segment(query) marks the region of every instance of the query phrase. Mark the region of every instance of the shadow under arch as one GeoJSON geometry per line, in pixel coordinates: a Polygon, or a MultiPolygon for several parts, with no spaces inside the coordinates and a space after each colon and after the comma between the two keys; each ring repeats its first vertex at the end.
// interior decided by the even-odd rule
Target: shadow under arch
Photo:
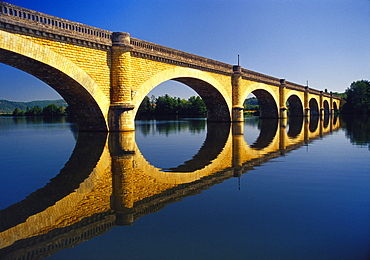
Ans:
{"type": "Polygon", "coordinates": [[[105,133],[79,132],[77,142],[70,158],[58,175],[50,180],[44,187],[37,190],[29,195],[25,199],[6,208],[0,211],[0,232],[4,231],[25,221],[30,216],[43,211],[76,190],[83,181],[88,178],[100,159],[105,145],[106,144],[107,134],[105,133]]]}
{"type": "Polygon", "coordinates": [[[303,106],[301,101],[297,95],[292,95],[287,99],[288,105],[288,116],[291,117],[298,117],[296,116],[302,117],[303,115],[303,106]]]}
{"type": "Polygon", "coordinates": [[[278,119],[260,119],[259,121],[258,128],[260,129],[260,133],[258,137],[255,142],[251,145],[249,146],[253,149],[260,150],[265,148],[269,146],[273,140],[277,132],[278,126],[278,119]]]}
{"type": "Polygon", "coordinates": [[[261,89],[257,89],[251,92],[256,96],[257,100],[258,98],[258,103],[260,107],[260,118],[278,118],[278,108],[276,103],[273,97],[268,91],[261,89]]]}
{"type": "Polygon", "coordinates": [[[202,146],[196,155],[194,155],[192,159],[179,166],[175,168],[171,168],[167,171],[172,172],[193,172],[202,169],[206,166],[210,164],[220,154],[224,147],[228,139],[230,131],[231,125],[230,123],[210,123],[210,121],[207,125],[207,133],[206,138],[202,146]]]}
{"type": "Polygon", "coordinates": [[[76,117],[79,130],[86,131],[107,131],[107,124],[105,119],[108,113],[109,105],[109,101],[97,84],[87,73],[71,61],[48,48],[13,34],[4,31],[0,31],[0,62],[10,66],[21,70],[34,76],[47,84],[59,93],[69,105],[76,117]]]}

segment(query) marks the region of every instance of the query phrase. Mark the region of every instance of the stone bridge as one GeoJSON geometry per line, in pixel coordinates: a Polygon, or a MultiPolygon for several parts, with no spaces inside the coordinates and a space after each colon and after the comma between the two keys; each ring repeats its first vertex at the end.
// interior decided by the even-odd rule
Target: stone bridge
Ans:
{"type": "Polygon", "coordinates": [[[83,131],[134,131],[134,120],[139,106],[146,95],[159,84],[168,80],[174,80],[185,84],[197,92],[207,105],[207,117],[209,121],[219,121],[234,122],[243,121],[243,102],[251,92],[258,98],[261,109],[261,117],[270,118],[284,118],[288,116],[306,116],[332,113],[339,109],[340,99],[332,94],[252,71],[206,58],[134,38],[123,32],[112,32],[70,21],[6,3],[0,1],[0,62],[22,70],[40,79],[58,92],[65,100],[76,115],[79,129],[83,131]]]}
{"type": "Polygon", "coordinates": [[[42,188],[29,195],[26,199],[0,211],[0,259],[39,259],[50,255],[61,249],[71,247],[101,234],[118,225],[131,225],[139,218],[162,209],[167,205],[181,200],[186,197],[198,194],[212,186],[234,177],[238,177],[274,158],[284,155],[298,148],[339,129],[339,119],[333,116],[321,119],[297,117],[297,121],[288,123],[283,119],[262,121],[260,133],[257,139],[249,145],[241,134],[243,123],[223,124],[208,123],[206,139],[196,155],[190,160],[181,165],[166,172],[147,161],[136,144],[134,131],[118,133],[80,132],[76,146],[69,160],[59,174],[42,188]]]}

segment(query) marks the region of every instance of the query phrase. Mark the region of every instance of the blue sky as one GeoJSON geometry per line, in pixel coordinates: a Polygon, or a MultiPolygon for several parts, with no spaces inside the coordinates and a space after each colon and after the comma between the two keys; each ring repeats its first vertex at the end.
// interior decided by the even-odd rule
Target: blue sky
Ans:
{"type": "MultiPolygon", "coordinates": [[[[209,58],[231,64],[237,64],[237,55],[240,55],[240,65],[244,68],[305,85],[308,79],[311,88],[342,92],[354,81],[362,79],[370,79],[370,0],[364,0],[154,0],[107,0],[103,1],[91,0],[10,0],[6,2],[48,14],[108,30],[128,32],[134,37],[209,58]]],[[[40,81],[27,74],[0,63],[0,99],[23,101],[60,98],[56,92],[40,81]]],[[[161,95],[167,92],[173,96],[187,97],[195,94],[189,88],[181,86],[176,83],[169,82],[155,89],[153,94],[161,95]]]]}

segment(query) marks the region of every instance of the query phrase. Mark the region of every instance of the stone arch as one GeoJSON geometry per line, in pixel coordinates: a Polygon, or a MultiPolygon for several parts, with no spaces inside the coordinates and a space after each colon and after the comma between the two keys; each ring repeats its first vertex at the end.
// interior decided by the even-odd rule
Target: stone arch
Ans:
{"type": "Polygon", "coordinates": [[[288,106],[288,116],[293,116],[291,117],[298,116],[303,117],[303,107],[301,99],[296,95],[294,94],[292,95],[290,95],[287,100],[288,106]]]}
{"type": "Polygon", "coordinates": [[[0,62],[19,69],[33,75],[47,84],[59,93],[69,105],[76,116],[79,130],[86,131],[90,130],[97,131],[108,131],[107,118],[110,101],[102,91],[94,80],[82,69],[68,59],[56,53],[50,49],[13,34],[4,31],[0,31],[0,62]]]}
{"type": "Polygon", "coordinates": [[[260,108],[260,117],[263,118],[278,118],[278,107],[273,96],[267,90],[261,89],[257,89],[251,92],[257,97],[260,108]]]}
{"type": "Polygon", "coordinates": [[[318,116],[319,114],[319,106],[317,100],[315,98],[311,98],[309,102],[310,114],[310,116],[318,116]]]}
{"type": "Polygon", "coordinates": [[[278,118],[278,99],[276,95],[269,85],[268,85],[261,83],[252,83],[252,85],[250,86],[246,86],[246,91],[241,95],[241,99],[244,103],[244,101],[250,93],[254,94],[258,100],[258,101],[260,108],[260,115],[258,115],[262,118],[278,118]]]}
{"type": "Polygon", "coordinates": [[[205,103],[207,108],[207,117],[209,121],[231,121],[231,111],[232,101],[224,86],[208,73],[201,71],[189,68],[178,67],[165,70],[156,74],[139,87],[133,98],[134,111],[134,115],[136,115],[138,108],[145,97],[150,91],[163,82],[170,80],[174,80],[184,84],[191,88],[198,93],[205,103]]]}

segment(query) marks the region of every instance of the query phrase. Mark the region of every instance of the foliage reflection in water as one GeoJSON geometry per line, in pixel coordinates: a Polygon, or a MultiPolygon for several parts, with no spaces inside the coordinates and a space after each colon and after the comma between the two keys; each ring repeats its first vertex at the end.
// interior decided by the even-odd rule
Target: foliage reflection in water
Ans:
{"type": "MultiPolygon", "coordinates": [[[[366,200],[366,184],[369,184],[368,162],[358,165],[350,177],[342,168],[343,152],[349,163],[348,152],[336,150],[336,145],[348,150],[340,131],[338,118],[325,118],[293,118],[289,120],[263,120],[247,119],[244,124],[207,124],[204,120],[162,121],[138,121],[136,132],[104,134],[100,133],[80,133],[74,150],[69,160],[59,174],[42,188],[37,190],[24,199],[0,211],[1,226],[0,233],[0,254],[4,259],[21,257],[40,258],[53,255],[54,259],[103,259],[124,258],[133,259],[244,258],[311,259],[320,257],[343,259],[366,257],[366,246],[369,240],[368,231],[369,204],[366,200]],[[350,192],[342,191],[349,186],[357,189],[350,192]],[[327,152],[328,142],[334,151],[327,152]],[[326,153],[331,153],[330,157],[320,158],[326,153]]],[[[357,148],[357,160],[365,157],[357,148]]]]}

